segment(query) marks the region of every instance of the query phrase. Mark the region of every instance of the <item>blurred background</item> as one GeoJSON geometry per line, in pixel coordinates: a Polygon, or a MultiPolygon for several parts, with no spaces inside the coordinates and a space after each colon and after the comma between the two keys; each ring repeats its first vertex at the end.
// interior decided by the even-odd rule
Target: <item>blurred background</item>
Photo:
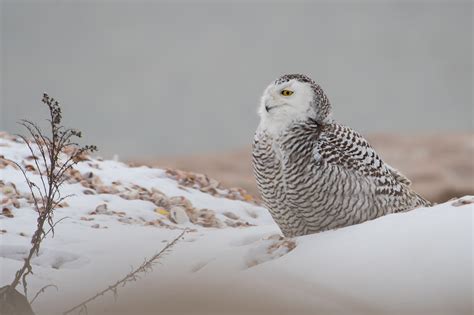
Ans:
{"type": "Polygon", "coordinates": [[[44,90],[62,102],[65,124],[82,130],[85,142],[99,145],[100,155],[107,159],[117,155],[123,161],[204,173],[219,180],[226,186],[241,186],[256,195],[250,160],[250,147],[258,121],[256,111],[260,95],[266,85],[284,73],[305,73],[321,84],[332,102],[337,120],[359,131],[368,138],[384,159],[412,179],[417,190],[431,200],[440,201],[474,192],[473,81],[473,3],[469,1],[376,1],[252,2],[225,1],[218,3],[207,2],[117,1],[1,1],[0,130],[16,133],[22,130],[15,124],[19,119],[44,120],[46,112],[40,102],[44,90]]]}

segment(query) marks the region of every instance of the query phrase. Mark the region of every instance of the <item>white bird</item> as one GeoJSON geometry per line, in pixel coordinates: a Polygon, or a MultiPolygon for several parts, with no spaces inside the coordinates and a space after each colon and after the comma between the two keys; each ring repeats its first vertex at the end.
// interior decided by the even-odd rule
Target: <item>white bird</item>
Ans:
{"type": "Polygon", "coordinates": [[[386,214],[410,210],[431,204],[411,189],[409,180],[397,170],[384,163],[375,151],[363,137],[351,129],[333,122],[330,102],[320,86],[305,75],[293,74],[282,76],[267,87],[264,92],[259,109],[260,123],[255,135],[253,147],[253,162],[257,185],[265,205],[284,234],[289,237],[309,234],[364,222],[386,214]]]}

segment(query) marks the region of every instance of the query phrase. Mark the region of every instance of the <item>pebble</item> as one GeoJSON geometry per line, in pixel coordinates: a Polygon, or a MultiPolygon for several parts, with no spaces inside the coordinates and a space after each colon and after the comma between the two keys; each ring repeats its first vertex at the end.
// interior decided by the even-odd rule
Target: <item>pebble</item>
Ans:
{"type": "Polygon", "coordinates": [[[179,224],[184,224],[189,222],[190,221],[185,209],[186,208],[184,208],[180,206],[173,206],[170,210],[170,218],[174,223],[179,224]]]}
{"type": "Polygon", "coordinates": [[[8,207],[4,207],[2,210],[2,215],[4,215],[4,216],[9,218],[13,218],[14,216],[10,209],[8,207]]]}
{"type": "Polygon", "coordinates": [[[153,192],[151,196],[151,200],[157,207],[168,208],[170,207],[170,202],[169,198],[164,195],[164,194],[156,192],[153,192]]]}
{"type": "Polygon", "coordinates": [[[182,196],[175,196],[170,198],[169,197],[169,201],[172,206],[175,205],[183,206],[184,208],[188,209],[192,209],[193,207],[190,201],[186,198],[182,196]]]}
{"type": "Polygon", "coordinates": [[[108,209],[107,204],[102,204],[98,206],[97,206],[95,210],[95,213],[98,214],[104,214],[108,213],[108,209]]]}
{"type": "Polygon", "coordinates": [[[237,215],[232,212],[226,212],[222,214],[230,219],[234,220],[238,220],[240,218],[237,215]]]}

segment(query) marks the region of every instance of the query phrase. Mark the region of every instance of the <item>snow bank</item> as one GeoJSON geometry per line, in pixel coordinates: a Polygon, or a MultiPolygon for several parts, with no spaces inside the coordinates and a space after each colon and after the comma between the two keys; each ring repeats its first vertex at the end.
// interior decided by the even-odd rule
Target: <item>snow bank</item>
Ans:
{"type": "MultiPolygon", "coordinates": [[[[337,230],[291,239],[281,239],[278,229],[265,209],[253,203],[246,202],[247,197],[231,201],[229,192],[215,185],[212,190],[186,186],[166,171],[144,167],[130,167],[120,162],[92,159],[80,163],[63,188],[63,194],[76,194],[56,210],[56,219],[68,217],[57,226],[55,237],[45,240],[39,255],[33,262],[34,274],[29,279],[30,296],[46,284],[56,284],[60,291],[47,291],[33,305],[37,314],[53,314],[62,311],[103,289],[130,271],[130,266],[137,266],[157,252],[185,228],[192,229],[150,274],[122,289],[116,302],[109,295],[90,305],[89,312],[130,313],[137,314],[156,311],[198,313],[255,313],[408,314],[468,314],[472,313],[473,257],[473,196],[463,197],[464,202],[452,201],[430,208],[422,208],[406,213],[389,215],[369,222],[337,230]],[[181,206],[190,220],[183,224],[177,224],[169,210],[172,202],[181,206]]],[[[9,283],[25,257],[36,219],[28,194],[28,189],[19,171],[4,161],[0,166],[0,198],[3,208],[7,208],[0,217],[0,241],[1,285],[9,283]]],[[[0,155],[27,165],[29,153],[23,143],[5,137],[0,139],[0,155]]],[[[39,175],[33,170],[28,173],[39,184],[39,175]]]]}

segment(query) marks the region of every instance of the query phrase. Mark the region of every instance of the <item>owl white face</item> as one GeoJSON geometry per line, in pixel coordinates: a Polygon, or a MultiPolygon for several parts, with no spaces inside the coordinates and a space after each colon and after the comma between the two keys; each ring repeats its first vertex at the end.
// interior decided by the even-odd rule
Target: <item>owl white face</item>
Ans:
{"type": "Polygon", "coordinates": [[[266,88],[262,96],[258,113],[261,119],[259,128],[263,129],[271,134],[277,135],[285,130],[293,122],[307,119],[311,115],[314,110],[311,105],[314,98],[314,91],[308,83],[302,82],[293,79],[280,84],[272,83],[266,88]]]}

